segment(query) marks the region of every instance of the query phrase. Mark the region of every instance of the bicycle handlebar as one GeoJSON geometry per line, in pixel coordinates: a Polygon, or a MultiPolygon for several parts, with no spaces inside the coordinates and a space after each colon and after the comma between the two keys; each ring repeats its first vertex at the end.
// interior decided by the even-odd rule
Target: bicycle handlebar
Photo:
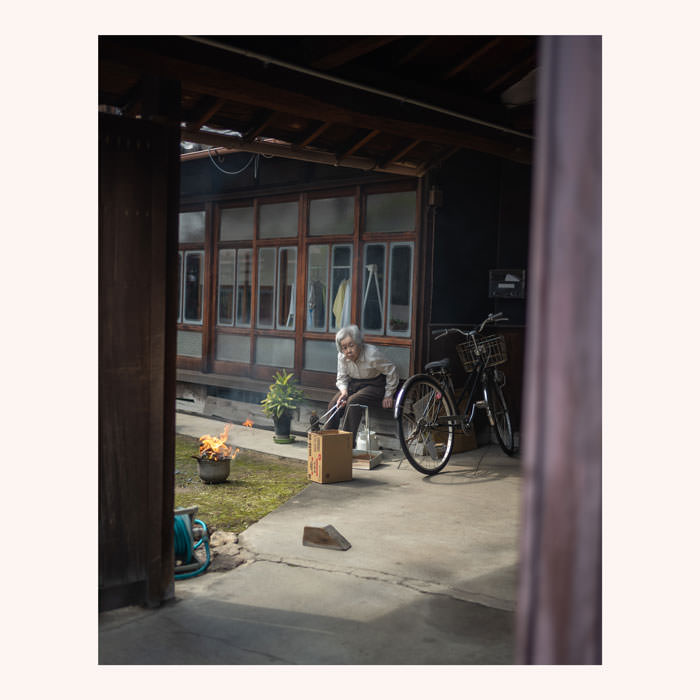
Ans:
{"type": "Polygon", "coordinates": [[[432,331],[433,338],[437,339],[451,333],[458,333],[466,337],[480,333],[487,324],[492,323],[496,323],[509,320],[507,317],[504,317],[502,311],[495,314],[491,313],[481,323],[478,328],[470,331],[465,331],[455,328],[445,328],[432,331]]]}

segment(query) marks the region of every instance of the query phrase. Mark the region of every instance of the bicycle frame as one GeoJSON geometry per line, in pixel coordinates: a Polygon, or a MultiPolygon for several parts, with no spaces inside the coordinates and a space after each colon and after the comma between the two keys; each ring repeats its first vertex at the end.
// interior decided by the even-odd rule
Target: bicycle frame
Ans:
{"type": "Polygon", "coordinates": [[[458,407],[468,392],[468,397],[464,412],[442,417],[439,421],[440,425],[446,425],[453,424],[466,430],[470,427],[473,421],[478,402],[475,395],[477,388],[483,384],[483,374],[486,368],[486,360],[480,359],[474,370],[467,375],[467,380],[458,397],[453,388],[451,374],[448,370],[429,374],[442,386],[444,390],[449,391],[453,398],[454,407],[458,407]]]}

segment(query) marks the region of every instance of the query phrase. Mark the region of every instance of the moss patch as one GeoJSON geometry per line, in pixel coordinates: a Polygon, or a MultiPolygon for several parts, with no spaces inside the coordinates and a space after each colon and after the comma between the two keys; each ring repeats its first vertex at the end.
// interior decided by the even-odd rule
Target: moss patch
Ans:
{"type": "Polygon", "coordinates": [[[227,481],[219,484],[205,484],[199,479],[196,460],[191,457],[197,454],[199,442],[196,438],[176,434],[175,485],[175,507],[188,507],[196,505],[200,508],[197,517],[204,521],[209,528],[239,533],[301,491],[308,483],[305,465],[301,462],[245,450],[241,450],[231,464],[231,471],[227,481]]]}

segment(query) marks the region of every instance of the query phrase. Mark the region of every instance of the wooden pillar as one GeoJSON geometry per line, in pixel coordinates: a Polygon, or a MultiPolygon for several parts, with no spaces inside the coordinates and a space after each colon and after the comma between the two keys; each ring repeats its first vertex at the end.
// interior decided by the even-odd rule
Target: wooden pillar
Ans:
{"type": "Polygon", "coordinates": [[[99,152],[99,602],[100,611],[131,604],[156,605],[173,596],[173,535],[176,320],[177,288],[177,244],[179,181],[179,123],[162,108],[163,100],[176,112],[179,105],[179,90],[172,84],[154,86],[160,89],[151,93],[149,120],[100,115],[99,152]]]}
{"type": "Polygon", "coordinates": [[[529,280],[528,333],[526,341],[523,442],[523,525],[517,623],[517,662],[523,664],[601,664],[601,151],[601,41],[599,37],[552,37],[542,39],[539,83],[529,280]]]}

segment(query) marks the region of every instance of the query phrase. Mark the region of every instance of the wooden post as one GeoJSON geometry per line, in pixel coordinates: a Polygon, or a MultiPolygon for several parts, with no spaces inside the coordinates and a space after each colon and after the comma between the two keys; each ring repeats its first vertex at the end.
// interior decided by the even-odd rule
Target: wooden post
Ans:
{"type": "MultiPolygon", "coordinates": [[[[100,611],[131,604],[155,606],[173,596],[173,534],[176,322],[177,310],[177,240],[179,185],[179,121],[161,108],[151,119],[131,119],[100,114],[99,157],[99,602],[100,611]]],[[[151,110],[166,104],[177,113],[179,109],[179,85],[157,84],[161,89],[145,100],[151,110]]]]}
{"type": "Polygon", "coordinates": [[[518,598],[516,662],[523,664],[601,664],[601,170],[601,39],[597,37],[551,37],[542,39],[538,95],[537,134],[530,256],[528,331],[526,342],[523,441],[524,490],[520,580],[518,598]]]}

